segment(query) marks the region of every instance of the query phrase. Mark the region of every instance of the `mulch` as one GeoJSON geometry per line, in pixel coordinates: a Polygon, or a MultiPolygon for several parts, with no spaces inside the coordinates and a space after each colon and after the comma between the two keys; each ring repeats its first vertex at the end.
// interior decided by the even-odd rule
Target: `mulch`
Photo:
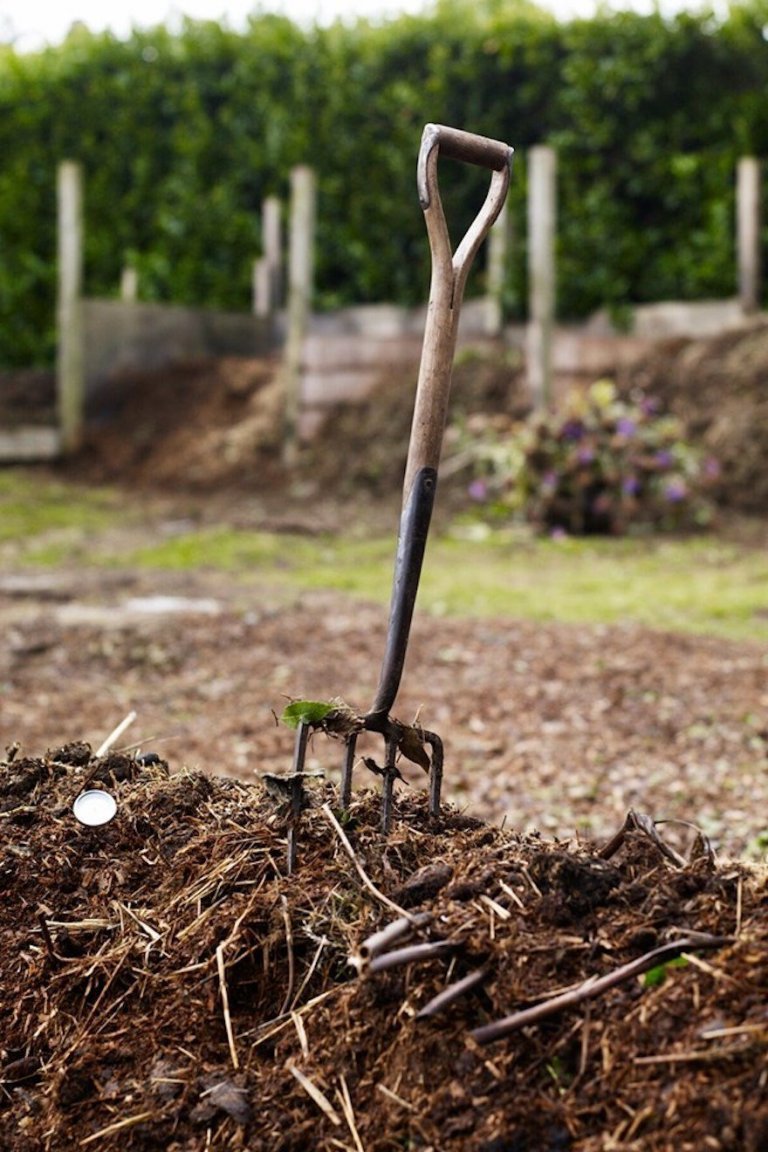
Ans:
{"type": "Polygon", "coordinates": [[[331,784],[317,784],[299,826],[296,869],[286,874],[287,813],[264,786],[187,770],[173,773],[158,757],[108,752],[98,757],[81,741],[34,758],[16,756],[1,765],[0,808],[4,839],[0,863],[0,1010],[4,1024],[0,1066],[0,1143],[17,1152],[84,1149],[349,1149],[382,1152],[401,1147],[479,1152],[763,1150],[768,1142],[768,889],[765,869],[716,861],[703,837],[682,857],[640,813],[629,818],[612,843],[562,841],[498,829],[448,808],[431,818],[422,793],[398,797],[392,833],[383,837],[376,793],[358,792],[345,813],[331,784]],[[106,788],[117,798],[117,816],[101,828],[79,825],[71,803],[84,787],[106,788]]]}

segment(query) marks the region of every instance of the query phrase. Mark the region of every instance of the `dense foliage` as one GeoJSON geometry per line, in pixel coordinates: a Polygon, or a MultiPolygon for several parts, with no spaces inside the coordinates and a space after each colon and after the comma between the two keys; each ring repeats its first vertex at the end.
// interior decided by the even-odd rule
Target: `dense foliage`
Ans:
{"type": "Polygon", "coordinates": [[[540,530],[577,535],[620,535],[638,530],[675,530],[704,526],[711,515],[705,492],[719,472],[717,461],[705,457],[686,441],[680,421],[663,411],[656,398],[640,394],[622,398],[611,381],[601,379],[585,391],[575,390],[556,412],[534,412],[523,424],[509,424],[506,420],[481,417],[468,431],[468,453],[475,473],[468,494],[496,516],[520,516],[540,530]]]}
{"type": "MultiPolygon", "coordinates": [[[[717,19],[709,12],[672,18],[617,12],[562,24],[523,0],[441,0],[424,16],[304,29],[282,16],[256,14],[243,34],[211,22],[186,22],[180,32],[137,31],[126,41],[74,28],[64,45],[28,56],[0,47],[0,363],[32,363],[52,356],[55,271],[55,168],[62,158],[81,160],[86,174],[86,291],[111,295],[127,259],[139,267],[142,297],[247,308],[251,260],[260,252],[260,209],[266,194],[287,194],[290,168],[301,161],[317,168],[319,184],[317,302],[320,307],[377,300],[422,301],[428,280],[428,252],[413,184],[421,126],[432,119],[512,142],[518,153],[511,202],[515,249],[505,300],[510,316],[522,316],[525,308],[525,156],[532,144],[549,142],[560,150],[559,310],[562,316],[578,317],[603,304],[617,312],[636,301],[730,295],[734,292],[733,183],[738,156],[767,152],[768,0],[752,0],[717,19]]],[[[484,191],[484,174],[459,166],[443,183],[446,212],[457,233],[473,214],[484,191]]]]}

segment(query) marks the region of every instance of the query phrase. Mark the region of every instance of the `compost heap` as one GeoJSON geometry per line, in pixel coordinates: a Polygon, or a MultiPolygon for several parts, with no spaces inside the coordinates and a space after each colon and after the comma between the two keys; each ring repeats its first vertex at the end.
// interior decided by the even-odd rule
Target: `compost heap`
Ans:
{"type": "Polygon", "coordinates": [[[639,386],[648,394],[659,397],[668,409],[680,418],[689,439],[714,457],[720,465],[720,476],[712,491],[721,506],[763,516],[768,502],[768,474],[764,466],[768,444],[768,322],[760,317],[748,326],[705,339],[670,339],[658,342],[653,351],[620,376],[624,388],[639,386]]]}
{"type": "Polygon", "coordinates": [[[318,781],[297,830],[297,865],[291,876],[286,869],[286,812],[265,787],[168,767],[154,755],[93,754],[80,742],[34,759],[12,748],[0,769],[1,962],[0,1147],[16,1150],[124,1149],[387,1150],[402,1147],[483,1152],[621,1149],[757,1152],[768,1147],[768,889],[765,871],[715,860],[701,836],[684,859],[641,814],[632,814],[612,842],[601,846],[518,835],[445,810],[433,819],[421,792],[398,793],[395,825],[386,839],[379,829],[379,798],[359,791],[344,814],[333,786],[318,781]],[[81,826],[71,803],[83,789],[102,787],[116,796],[117,816],[101,828],[81,826]],[[383,942],[372,935],[395,923],[383,942]]]}

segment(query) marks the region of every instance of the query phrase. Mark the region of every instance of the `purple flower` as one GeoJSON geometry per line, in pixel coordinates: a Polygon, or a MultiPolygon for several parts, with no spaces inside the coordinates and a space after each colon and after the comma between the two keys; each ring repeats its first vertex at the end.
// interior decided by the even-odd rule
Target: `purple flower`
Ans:
{"type": "Polygon", "coordinates": [[[620,417],[616,424],[616,430],[617,434],[629,440],[636,435],[637,428],[636,422],[628,417],[620,417]]]}
{"type": "Polygon", "coordinates": [[[678,503],[684,500],[688,494],[687,487],[684,481],[680,478],[673,478],[664,487],[664,498],[671,503],[678,503]]]}
{"type": "Polygon", "coordinates": [[[593,462],[595,458],[595,453],[593,448],[588,446],[584,446],[579,449],[577,457],[579,464],[585,465],[593,462]]]}
{"type": "Polygon", "coordinates": [[[704,461],[703,468],[704,475],[712,479],[716,479],[720,476],[721,470],[719,461],[713,457],[709,457],[704,461]]]}
{"type": "Polygon", "coordinates": [[[568,535],[565,529],[561,525],[553,528],[550,535],[552,540],[557,541],[561,541],[567,539],[568,535]]]}
{"type": "Polygon", "coordinates": [[[468,494],[471,499],[477,502],[483,502],[487,499],[488,493],[488,485],[483,479],[474,479],[468,487],[468,494]]]}
{"type": "Polygon", "coordinates": [[[669,468],[673,463],[673,454],[668,450],[660,450],[655,453],[654,462],[661,468],[669,468]]]}
{"type": "Polygon", "coordinates": [[[637,495],[640,490],[640,483],[637,477],[633,475],[627,475],[622,482],[622,490],[624,494],[632,496],[637,495]]]}
{"type": "Polygon", "coordinates": [[[661,406],[659,401],[657,398],[650,396],[646,396],[642,398],[640,405],[643,415],[647,416],[651,416],[658,412],[661,406]]]}
{"type": "Polygon", "coordinates": [[[582,421],[575,419],[570,419],[563,424],[560,434],[560,438],[565,441],[576,442],[580,440],[584,433],[584,427],[582,421]]]}

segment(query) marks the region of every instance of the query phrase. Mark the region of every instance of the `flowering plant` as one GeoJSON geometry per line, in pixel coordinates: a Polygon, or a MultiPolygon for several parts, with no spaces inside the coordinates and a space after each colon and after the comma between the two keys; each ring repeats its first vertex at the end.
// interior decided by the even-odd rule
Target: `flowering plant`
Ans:
{"type": "Polygon", "coordinates": [[[703,495],[707,481],[716,478],[718,467],[714,460],[706,459],[684,439],[682,426],[675,417],[663,413],[655,399],[641,394],[622,399],[611,381],[600,380],[585,391],[571,393],[560,411],[532,414],[525,423],[501,429],[497,419],[482,429],[467,427],[467,435],[475,435],[473,453],[474,475],[468,491],[471,498],[501,511],[518,513],[542,530],[575,534],[622,534],[638,527],[665,530],[688,528],[707,523],[711,512],[703,495]]]}

